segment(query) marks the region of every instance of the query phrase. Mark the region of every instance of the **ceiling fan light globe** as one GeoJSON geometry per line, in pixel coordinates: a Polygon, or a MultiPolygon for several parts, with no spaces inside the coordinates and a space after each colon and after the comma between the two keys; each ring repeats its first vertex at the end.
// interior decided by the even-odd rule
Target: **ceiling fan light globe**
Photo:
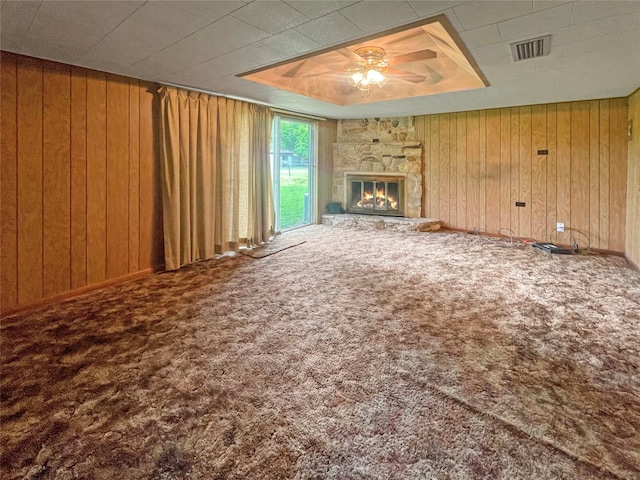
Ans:
{"type": "Polygon", "coordinates": [[[356,72],[354,73],[348,77],[349,81],[352,86],[357,87],[364,77],[364,75],[360,72],[356,72]]]}
{"type": "Polygon", "coordinates": [[[370,83],[374,83],[380,85],[380,83],[385,81],[385,78],[383,74],[377,70],[373,69],[372,69],[367,72],[367,79],[370,83]]]}

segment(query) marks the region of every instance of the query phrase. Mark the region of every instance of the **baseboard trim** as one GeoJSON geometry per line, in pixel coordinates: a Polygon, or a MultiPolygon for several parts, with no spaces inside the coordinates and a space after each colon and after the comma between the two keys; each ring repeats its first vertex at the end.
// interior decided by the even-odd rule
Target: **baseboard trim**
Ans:
{"type": "MultiPolygon", "coordinates": [[[[446,226],[441,227],[441,231],[450,231],[460,233],[466,233],[472,235],[476,235],[494,238],[505,238],[505,236],[494,233],[475,231],[446,226]]],[[[601,254],[621,257],[625,258],[629,263],[637,267],[628,257],[625,252],[603,249],[590,247],[589,251],[601,254]]],[[[513,236],[514,240],[526,240],[532,242],[540,242],[540,240],[524,237],[517,237],[513,236]]],[[[557,245],[562,247],[571,248],[571,245],[558,243],[557,245]]]]}
{"type": "Polygon", "coordinates": [[[77,289],[72,290],[28,304],[9,307],[5,309],[0,309],[0,318],[6,319],[17,314],[26,312],[76,297],[93,291],[102,289],[111,286],[146,277],[158,271],[164,270],[164,265],[160,265],[155,267],[128,274],[123,276],[111,279],[98,283],[81,287],[77,289]]]}

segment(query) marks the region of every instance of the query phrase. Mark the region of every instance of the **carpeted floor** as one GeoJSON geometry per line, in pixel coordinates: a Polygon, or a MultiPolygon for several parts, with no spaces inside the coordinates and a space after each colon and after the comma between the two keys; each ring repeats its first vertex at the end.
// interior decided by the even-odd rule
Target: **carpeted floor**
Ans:
{"type": "Polygon", "coordinates": [[[266,257],[230,256],[107,289],[2,321],[1,478],[182,479],[640,479],[640,275],[618,258],[595,255],[553,256],[522,246],[466,234],[395,232],[314,226],[283,234],[289,243],[306,242],[266,257]]]}

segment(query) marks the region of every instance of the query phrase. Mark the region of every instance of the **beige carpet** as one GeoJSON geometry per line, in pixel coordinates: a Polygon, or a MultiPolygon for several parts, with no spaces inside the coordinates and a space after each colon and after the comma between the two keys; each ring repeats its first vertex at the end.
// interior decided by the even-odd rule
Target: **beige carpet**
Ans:
{"type": "Polygon", "coordinates": [[[288,235],[284,235],[278,234],[270,243],[253,248],[254,249],[241,250],[242,254],[256,259],[270,256],[306,243],[306,240],[300,240],[299,238],[288,235]]]}
{"type": "Polygon", "coordinates": [[[640,275],[618,258],[594,255],[552,256],[525,246],[512,248],[507,243],[466,234],[395,232],[316,226],[290,232],[288,241],[306,243],[258,260],[241,255],[223,258],[89,294],[58,306],[2,320],[1,478],[254,479],[640,479],[640,275]]]}

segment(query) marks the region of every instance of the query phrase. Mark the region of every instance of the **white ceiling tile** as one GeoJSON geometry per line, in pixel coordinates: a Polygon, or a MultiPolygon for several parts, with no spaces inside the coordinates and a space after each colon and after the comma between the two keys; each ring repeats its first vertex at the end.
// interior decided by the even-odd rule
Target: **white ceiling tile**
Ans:
{"type": "Polygon", "coordinates": [[[599,36],[601,34],[606,23],[606,19],[599,19],[582,23],[558,29],[553,32],[551,43],[551,48],[553,52],[556,46],[574,42],[580,41],[599,36]]]}
{"type": "Polygon", "coordinates": [[[549,8],[553,8],[566,3],[572,3],[565,0],[561,1],[555,0],[533,0],[533,7],[534,11],[539,11],[544,10],[549,8]]]}
{"type": "Polygon", "coordinates": [[[264,66],[280,61],[285,59],[285,55],[278,51],[260,43],[255,43],[244,47],[243,47],[233,52],[239,56],[247,59],[255,63],[258,68],[264,66]]]}
{"type": "Polygon", "coordinates": [[[233,13],[233,16],[261,30],[270,34],[275,34],[291,28],[303,23],[310,19],[281,1],[265,0],[257,0],[233,13]]]}
{"type": "Polygon", "coordinates": [[[227,16],[161,51],[149,58],[155,63],[163,65],[171,72],[196,65],[255,42],[267,37],[267,34],[244,22],[231,16],[227,16]]]}
{"type": "Polygon", "coordinates": [[[316,1],[302,0],[285,0],[286,5],[287,4],[310,19],[314,19],[336,11],[340,9],[358,2],[359,0],[338,1],[320,0],[316,1]]]}
{"type": "Polygon", "coordinates": [[[245,2],[238,0],[214,0],[216,1],[206,0],[195,1],[189,0],[152,0],[148,3],[168,3],[172,4],[174,8],[185,11],[192,15],[199,17],[206,20],[210,23],[232,13],[236,10],[244,6],[245,2]]]}
{"type": "Polygon", "coordinates": [[[40,7],[40,2],[19,2],[7,0],[3,0],[0,4],[0,45],[3,50],[10,51],[18,51],[40,7]]]}
{"type": "Polygon", "coordinates": [[[299,32],[315,41],[323,46],[334,45],[344,41],[362,36],[364,32],[344,17],[338,13],[333,13],[308,22],[295,28],[299,32]]]}
{"type": "MultiPolygon", "coordinates": [[[[628,62],[631,64],[636,64],[640,63],[640,55],[638,55],[638,45],[640,45],[640,31],[637,30],[616,35],[603,36],[589,39],[584,41],[569,43],[564,46],[563,56],[568,57],[576,55],[601,53],[607,56],[614,56],[629,53],[634,53],[635,55],[631,57],[634,61],[628,62]]],[[[592,68],[596,69],[593,64],[588,64],[592,68]]]]}
{"type": "Polygon", "coordinates": [[[532,0],[520,1],[489,1],[481,0],[471,2],[455,7],[454,10],[464,29],[467,30],[528,14],[533,12],[532,0]]]}
{"type": "Polygon", "coordinates": [[[474,48],[501,42],[500,34],[496,25],[493,24],[471,30],[465,31],[460,33],[460,36],[468,48],[474,48]]]}
{"type": "Polygon", "coordinates": [[[494,44],[478,47],[472,50],[477,58],[482,59],[489,59],[506,56],[511,54],[509,43],[502,42],[494,44]]]}
{"type": "Polygon", "coordinates": [[[182,83],[188,84],[188,82],[193,82],[201,85],[205,82],[209,83],[210,79],[219,79],[219,84],[223,83],[222,78],[235,78],[235,75],[253,69],[257,67],[256,63],[250,59],[239,57],[233,54],[226,54],[185,70],[176,73],[175,77],[182,83]]]}
{"type": "Polygon", "coordinates": [[[498,23],[497,25],[503,40],[510,40],[523,39],[538,36],[549,33],[553,30],[568,26],[572,9],[572,4],[566,4],[558,7],[552,8],[498,23]]]}
{"type": "Polygon", "coordinates": [[[110,1],[80,2],[68,1],[47,1],[42,3],[25,39],[24,44],[25,53],[40,57],[40,47],[54,49],[57,53],[65,56],[65,61],[70,61],[80,56],[96,44],[109,32],[133,13],[143,2],[137,1],[126,2],[110,1]]]}
{"type": "Polygon", "coordinates": [[[179,35],[167,29],[158,29],[152,26],[138,25],[128,19],[108,35],[82,57],[82,61],[90,61],[93,65],[97,61],[114,62],[124,67],[131,65],[165,48],[180,39],[179,35]]]}
{"type": "Polygon", "coordinates": [[[484,68],[483,71],[493,86],[498,85],[498,79],[505,79],[517,76],[529,75],[535,72],[535,63],[531,61],[523,61],[519,62],[508,64],[496,65],[484,68]]]}
{"type": "Polygon", "coordinates": [[[364,31],[368,33],[376,33],[388,28],[409,23],[417,20],[418,17],[412,8],[404,1],[395,1],[392,3],[388,1],[366,1],[341,9],[340,14],[364,31]]]}
{"type": "Polygon", "coordinates": [[[122,74],[142,79],[157,81],[168,81],[172,78],[171,73],[174,69],[169,69],[163,62],[156,61],[151,57],[139,62],[138,62],[126,68],[121,71],[122,74]]]}
{"type": "Polygon", "coordinates": [[[320,48],[321,45],[300,33],[294,30],[289,30],[267,38],[261,41],[261,43],[285,54],[290,57],[309,52],[320,48]]]}
{"type": "Polygon", "coordinates": [[[606,22],[601,34],[604,35],[609,35],[631,31],[640,29],[640,10],[639,12],[611,17],[605,20],[606,22]]]}
{"type": "Polygon", "coordinates": [[[487,58],[481,60],[482,68],[498,65],[508,64],[513,62],[512,56],[510,55],[497,56],[492,58],[487,58]]]}
{"type": "Polygon", "coordinates": [[[208,19],[193,14],[176,5],[177,2],[165,1],[153,1],[146,3],[132,14],[126,21],[134,26],[149,27],[170,32],[183,37],[211,23],[208,19]]]}
{"type": "Polygon", "coordinates": [[[637,12],[640,8],[640,1],[634,0],[629,1],[625,0],[617,0],[613,1],[578,1],[574,2],[573,11],[571,18],[571,23],[575,24],[599,18],[603,18],[628,13],[637,12]]]}
{"type": "Polygon", "coordinates": [[[425,18],[463,4],[468,1],[456,1],[454,0],[450,1],[428,0],[430,1],[422,0],[407,0],[410,5],[421,18],[425,18]]]}

